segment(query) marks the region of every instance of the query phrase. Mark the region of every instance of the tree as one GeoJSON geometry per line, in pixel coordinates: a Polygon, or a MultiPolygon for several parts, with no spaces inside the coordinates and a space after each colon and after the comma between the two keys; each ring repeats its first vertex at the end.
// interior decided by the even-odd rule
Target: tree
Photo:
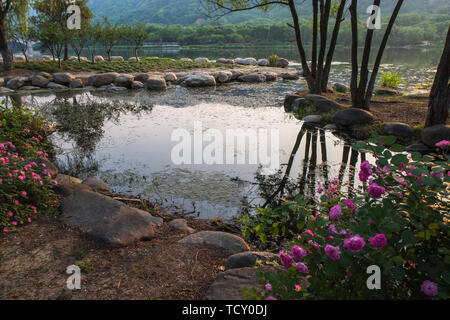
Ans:
{"type": "Polygon", "coordinates": [[[120,27],[116,24],[112,25],[106,17],[104,17],[103,25],[100,28],[100,36],[99,41],[105,49],[107,53],[109,62],[111,60],[111,56],[112,48],[119,43],[122,39],[124,35],[124,31],[123,27],[120,27]]]}
{"type": "Polygon", "coordinates": [[[91,59],[92,63],[95,63],[94,58],[96,51],[97,44],[99,43],[101,36],[101,27],[99,23],[96,23],[96,25],[87,27],[87,29],[86,34],[89,35],[89,42],[88,42],[86,47],[92,60],[91,59]]]}
{"type": "Polygon", "coordinates": [[[136,61],[139,57],[138,54],[138,49],[142,46],[144,41],[148,39],[148,33],[147,33],[145,25],[142,23],[138,23],[134,25],[128,25],[124,27],[124,31],[126,35],[125,38],[134,45],[136,61]]]}
{"type": "Polygon", "coordinates": [[[304,76],[310,91],[319,94],[326,91],[331,65],[335,50],[341,23],[343,20],[346,0],[340,0],[335,3],[330,0],[312,0],[313,10],[312,61],[311,66],[308,65],[306,53],[298,15],[295,0],[202,0],[208,5],[211,13],[216,15],[222,13],[222,15],[232,12],[245,11],[259,8],[264,11],[267,11],[269,7],[277,5],[289,8],[292,20],[292,24],[288,24],[295,32],[295,37],[301,61],[304,76]],[[335,13],[335,22],[327,52],[328,36],[328,28],[330,17],[335,13]]]}
{"type": "MultiPolygon", "coordinates": [[[[404,0],[398,0],[385,31],[383,39],[379,47],[378,52],[369,81],[369,70],[368,68],[374,33],[374,28],[368,28],[366,35],[360,71],[358,69],[358,21],[357,0],[353,0],[349,9],[351,17],[351,26],[352,42],[351,55],[352,67],[351,84],[352,106],[358,108],[369,110],[375,84],[382,58],[385,49],[394,24],[404,0]],[[358,76],[359,78],[359,85],[358,82],[358,76]]],[[[373,5],[379,7],[381,0],[374,0],[373,5]]]]}
{"type": "Polygon", "coordinates": [[[8,24],[7,30],[8,38],[14,42],[20,49],[24,56],[28,63],[28,57],[27,53],[29,46],[29,44],[32,39],[32,30],[31,30],[27,19],[22,20],[18,19],[13,22],[8,24]]]}
{"type": "Polygon", "coordinates": [[[78,61],[81,61],[81,55],[83,50],[86,46],[89,40],[91,39],[90,28],[86,27],[82,27],[81,29],[72,31],[72,35],[69,39],[69,43],[72,48],[74,51],[78,59],[78,61]]]}
{"type": "Polygon", "coordinates": [[[428,127],[441,124],[446,124],[450,106],[450,86],[449,82],[450,72],[450,26],[448,29],[447,36],[444,48],[434,81],[430,95],[429,107],[425,126],[428,127]]]}
{"type": "Polygon", "coordinates": [[[13,55],[8,46],[8,33],[7,35],[8,26],[15,21],[23,22],[26,18],[27,13],[29,8],[29,0],[0,0],[0,52],[2,56],[3,60],[3,67],[4,71],[8,71],[12,70],[13,66],[13,55]]]}

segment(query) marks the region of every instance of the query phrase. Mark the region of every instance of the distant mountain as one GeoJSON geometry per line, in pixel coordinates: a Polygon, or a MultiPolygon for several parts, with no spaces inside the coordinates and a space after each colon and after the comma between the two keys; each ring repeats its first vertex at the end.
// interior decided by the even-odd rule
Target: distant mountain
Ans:
{"type": "MultiPolygon", "coordinates": [[[[218,23],[222,24],[229,23],[253,22],[268,23],[276,23],[281,20],[290,18],[289,9],[280,7],[272,7],[267,13],[260,10],[253,10],[225,15],[218,20],[211,20],[205,15],[206,11],[200,0],[89,0],[88,5],[98,20],[103,16],[107,17],[110,21],[122,24],[140,22],[151,24],[171,25],[175,24],[184,25],[190,25],[198,23],[218,23]]],[[[403,13],[415,12],[426,13],[436,13],[449,14],[450,10],[450,5],[448,0],[406,0],[401,11],[403,13]]],[[[299,0],[299,15],[311,15],[311,1],[307,0],[299,0]]],[[[397,1],[389,0],[382,0],[381,13],[387,13],[391,12],[397,1]]],[[[371,4],[373,4],[373,0],[359,0],[359,7],[362,13],[365,13],[365,9],[371,4]]]]}

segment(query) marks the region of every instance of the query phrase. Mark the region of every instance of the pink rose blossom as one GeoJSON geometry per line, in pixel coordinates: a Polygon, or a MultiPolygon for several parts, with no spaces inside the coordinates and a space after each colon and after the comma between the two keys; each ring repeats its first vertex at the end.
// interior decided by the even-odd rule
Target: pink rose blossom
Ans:
{"type": "Polygon", "coordinates": [[[384,234],[378,234],[374,237],[371,237],[369,240],[370,244],[376,249],[380,249],[386,245],[387,244],[387,240],[384,234]]]}
{"type": "Polygon", "coordinates": [[[354,235],[350,237],[345,239],[344,242],[344,248],[353,252],[360,252],[364,247],[365,246],[365,242],[363,238],[362,238],[358,235],[354,235]]]}
{"type": "Polygon", "coordinates": [[[446,140],[443,140],[441,141],[435,144],[437,145],[434,146],[442,148],[445,147],[450,146],[450,141],[446,140]]]}
{"type": "Polygon", "coordinates": [[[373,198],[378,199],[380,198],[385,194],[386,190],[384,187],[380,186],[379,186],[375,183],[371,183],[368,189],[368,191],[369,195],[373,198]]]}
{"type": "Polygon", "coordinates": [[[303,259],[306,255],[306,250],[304,248],[297,246],[299,245],[294,245],[296,246],[293,246],[291,252],[293,257],[298,261],[303,259]]]}
{"type": "Polygon", "coordinates": [[[327,244],[325,248],[325,252],[330,259],[333,260],[339,260],[340,258],[341,251],[339,246],[334,246],[327,244]]]}
{"type": "Polygon", "coordinates": [[[299,262],[296,264],[297,270],[301,273],[307,274],[309,273],[309,269],[308,268],[304,263],[299,262]]]}
{"type": "Polygon", "coordinates": [[[437,295],[438,293],[438,288],[437,284],[431,281],[427,280],[426,282],[425,280],[421,286],[421,290],[425,295],[430,296],[432,297],[437,295]]]}
{"type": "Polygon", "coordinates": [[[330,211],[329,215],[331,220],[337,221],[339,216],[341,215],[342,211],[341,207],[339,204],[334,206],[330,209],[330,211]]]}

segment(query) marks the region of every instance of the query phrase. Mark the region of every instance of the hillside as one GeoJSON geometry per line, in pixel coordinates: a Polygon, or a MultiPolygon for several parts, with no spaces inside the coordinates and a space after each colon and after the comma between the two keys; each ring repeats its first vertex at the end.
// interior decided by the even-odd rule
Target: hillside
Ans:
{"type": "MultiPolygon", "coordinates": [[[[197,23],[205,23],[224,24],[229,23],[233,24],[243,22],[274,23],[286,18],[290,17],[289,11],[282,7],[271,7],[268,12],[263,12],[259,10],[254,10],[230,14],[223,17],[218,20],[211,20],[205,15],[206,11],[200,0],[90,0],[88,4],[94,14],[98,19],[104,15],[113,22],[124,23],[130,23],[141,22],[151,24],[171,25],[175,24],[184,25],[191,25],[197,23]]],[[[407,0],[403,6],[401,13],[419,12],[422,13],[446,13],[450,12],[450,5],[448,0],[407,0]]],[[[299,5],[299,14],[304,16],[311,14],[311,1],[303,1],[298,1],[299,5]]],[[[395,5],[395,1],[382,0],[382,13],[389,13],[395,5]]],[[[359,0],[361,13],[365,13],[365,8],[374,2],[371,0],[359,0]]]]}

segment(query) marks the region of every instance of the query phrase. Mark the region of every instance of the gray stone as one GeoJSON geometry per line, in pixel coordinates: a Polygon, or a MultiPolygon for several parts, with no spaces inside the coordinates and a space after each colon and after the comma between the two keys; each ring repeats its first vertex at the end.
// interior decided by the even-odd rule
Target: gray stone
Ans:
{"type": "Polygon", "coordinates": [[[184,84],[188,87],[205,87],[214,86],[216,85],[216,81],[214,77],[208,74],[202,73],[198,73],[200,74],[188,75],[184,80],[184,84]]]}
{"type": "Polygon", "coordinates": [[[35,86],[24,86],[19,89],[17,90],[26,91],[40,90],[42,88],[35,86]]]}
{"type": "Polygon", "coordinates": [[[225,270],[241,268],[250,267],[256,266],[257,260],[264,262],[268,262],[279,261],[279,257],[275,254],[270,252],[242,252],[233,255],[228,258],[225,266],[225,270]]]}
{"type": "Polygon", "coordinates": [[[96,86],[94,87],[99,87],[113,83],[119,75],[118,73],[114,72],[108,72],[110,73],[106,73],[96,74],[89,77],[88,80],[89,85],[96,86]]]}
{"type": "Polygon", "coordinates": [[[375,88],[374,91],[375,95],[389,95],[391,96],[400,95],[399,91],[394,89],[388,88],[375,88]]]}
{"type": "Polygon", "coordinates": [[[132,84],[134,80],[134,78],[132,75],[128,74],[121,74],[115,79],[114,84],[118,87],[122,87],[130,89],[132,84]]]}
{"type": "Polygon", "coordinates": [[[210,60],[208,58],[204,57],[200,57],[198,59],[197,57],[194,61],[196,62],[205,63],[210,63],[210,60]]]}
{"type": "Polygon", "coordinates": [[[122,62],[124,61],[124,58],[121,56],[111,56],[111,61],[122,62]]]}
{"type": "Polygon", "coordinates": [[[237,70],[231,70],[232,76],[231,80],[233,81],[238,79],[241,76],[245,74],[241,71],[237,70]]]}
{"type": "Polygon", "coordinates": [[[322,116],[318,115],[307,115],[309,116],[305,116],[302,120],[306,123],[313,124],[317,124],[321,122],[322,120],[322,116]]]}
{"type": "Polygon", "coordinates": [[[94,57],[94,62],[103,62],[105,61],[103,57],[99,55],[98,55],[94,57]]]}
{"type": "Polygon", "coordinates": [[[41,75],[35,74],[31,79],[33,87],[34,86],[40,87],[41,88],[45,88],[48,84],[50,81],[51,80],[41,75]]]}
{"type": "Polygon", "coordinates": [[[77,79],[79,78],[75,79],[70,83],[69,87],[73,89],[79,88],[83,88],[84,87],[84,83],[83,83],[82,79],[77,79]]]}
{"type": "Polygon", "coordinates": [[[185,62],[193,62],[193,60],[189,58],[181,58],[180,61],[185,62]]]}
{"type": "Polygon", "coordinates": [[[247,75],[239,76],[238,81],[242,82],[251,83],[261,83],[266,81],[266,79],[265,75],[261,74],[249,74],[247,75]]]}
{"type": "Polygon", "coordinates": [[[109,186],[104,182],[98,179],[94,178],[91,177],[82,182],[83,184],[87,185],[93,189],[94,191],[103,192],[110,192],[111,190],[109,186]]]}
{"type": "Polygon", "coordinates": [[[96,238],[103,240],[113,246],[126,246],[138,240],[145,240],[153,237],[155,224],[153,217],[147,212],[134,208],[129,207],[118,201],[112,199],[112,198],[88,191],[77,191],[62,201],[61,208],[63,221],[73,227],[78,227],[83,231],[96,238]]]}
{"type": "Polygon", "coordinates": [[[338,92],[345,93],[349,91],[351,89],[348,86],[342,83],[336,83],[333,85],[333,89],[338,92]]]}
{"type": "Polygon", "coordinates": [[[313,94],[307,94],[305,98],[313,103],[316,109],[321,112],[328,112],[332,110],[338,110],[342,108],[342,106],[337,103],[322,96],[313,94]]]}
{"type": "Polygon", "coordinates": [[[419,144],[414,144],[407,146],[406,151],[410,152],[411,153],[416,152],[423,153],[427,153],[435,150],[429,147],[424,144],[418,143],[419,144]]]}
{"type": "Polygon", "coordinates": [[[277,59],[277,67],[286,68],[289,66],[289,61],[287,59],[283,58],[281,58],[281,57],[277,59]]]}
{"type": "Polygon", "coordinates": [[[336,125],[332,124],[329,124],[325,126],[324,129],[327,130],[336,130],[338,129],[336,125]]]}
{"type": "Polygon", "coordinates": [[[7,81],[6,87],[13,90],[17,90],[18,89],[24,85],[26,81],[26,78],[22,77],[15,77],[7,81]]]}
{"type": "Polygon", "coordinates": [[[150,77],[150,73],[139,73],[135,75],[134,78],[135,81],[140,81],[138,82],[145,83],[150,77]]]}
{"type": "Polygon", "coordinates": [[[50,89],[56,90],[61,89],[65,89],[69,88],[63,85],[52,82],[50,82],[47,84],[47,88],[50,89]]]}
{"type": "Polygon", "coordinates": [[[297,112],[301,109],[307,108],[307,107],[311,106],[311,102],[303,98],[297,98],[292,104],[292,111],[297,112]]]}
{"type": "Polygon", "coordinates": [[[209,244],[218,246],[226,249],[234,253],[249,251],[250,249],[247,243],[240,237],[229,233],[214,231],[202,231],[191,235],[179,241],[179,243],[192,243],[209,244]]]}
{"type": "Polygon", "coordinates": [[[186,220],[184,219],[176,219],[169,222],[168,225],[174,228],[189,234],[195,233],[195,231],[193,228],[189,227],[186,220]]]}
{"type": "Polygon", "coordinates": [[[437,126],[428,127],[423,130],[421,138],[422,142],[424,142],[427,146],[435,148],[436,143],[437,143],[444,140],[450,141],[450,125],[435,125],[437,126]]]}
{"type": "Polygon", "coordinates": [[[54,73],[53,76],[53,82],[63,85],[68,85],[76,78],[72,74],[64,72],[60,73],[54,73]]]}
{"type": "Polygon", "coordinates": [[[368,124],[374,121],[374,116],[369,112],[361,109],[355,108],[350,108],[342,110],[337,112],[332,116],[331,121],[337,125],[346,126],[361,125],[368,124]]]}
{"type": "Polygon", "coordinates": [[[165,73],[164,77],[166,81],[171,82],[177,82],[178,80],[177,75],[176,77],[175,73],[169,72],[170,73],[165,73]]]}
{"type": "Polygon", "coordinates": [[[262,74],[266,77],[266,81],[268,82],[272,82],[277,81],[278,77],[277,73],[271,72],[266,72],[262,74]]]}
{"type": "Polygon", "coordinates": [[[254,66],[257,65],[257,60],[254,58],[253,58],[249,57],[251,58],[244,58],[246,59],[238,58],[234,60],[235,64],[246,65],[254,66]]]}
{"type": "Polygon", "coordinates": [[[80,183],[82,181],[76,178],[64,175],[59,174],[56,178],[57,184],[53,186],[54,191],[58,194],[63,196],[64,197],[68,197],[75,193],[83,191],[93,192],[92,188],[86,185],[80,183]]]}
{"type": "Polygon", "coordinates": [[[138,58],[134,57],[130,57],[129,59],[128,57],[128,61],[132,62],[141,61],[141,59],[139,56],[138,58]]]}
{"type": "Polygon", "coordinates": [[[111,85],[106,88],[107,91],[115,93],[124,92],[128,90],[126,87],[119,87],[111,85]]]}
{"type": "Polygon", "coordinates": [[[408,125],[403,123],[397,123],[388,123],[384,124],[383,129],[384,133],[388,135],[400,137],[405,138],[413,138],[414,134],[414,129],[408,125]]]}
{"type": "Polygon", "coordinates": [[[298,80],[299,78],[299,74],[295,73],[281,73],[280,76],[283,80],[298,80]]]}
{"type": "Polygon", "coordinates": [[[138,81],[133,81],[132,86],[131,84],[131,89],[136,90],[142,89],[144,88],[144,84],[142,82],[138,81]]]}
{"type": "Polygon", "coordinates": [[[79,179],[74,177],[62,174],[57,174],[56,179],[56,181],[60,184],[64,184],[62,183],[69,184],[81,184],[82,182],[83,181],[79,179]]]}
{"type": "Polygon", "coordinates": [[[4,87],[0,87],[0,94],[7,94],[15,92],[15,91],[9,88],[4,87]]]}
{"type": "Polygon", "coordinates": [[[261,59],[257,61],[258,66],[269,66],[269,60],[267,59],[261,59]]]}
{"type": "Polygon", "coordinates": [[[289,94],[285,96],[284,105],[285,110],[288,112],[290,112],[292,109],[294,101],[300,98],[302,98],[297,94],[289,94]]]}
{"type": "Polygon", "coordinates": [[[167,85],[166,82],[164,78],[157,77],[153,77],[148,79],[147,78],[146,85],[147,89],[152,90],[163,91],[167,89],[167,85]]]}
{"type": "Polygon", "coordinates": [[[221,58],[217,60],[216,63],[225,64],[232,64],[230,65],[234,64],[234,60],[232,59],[221,58]]]}
{"type": "Polygon", "coordinates": [[[40,72],[35,75],[40,76],[50,80],[53,80],[53,76],[49,73],[45,72],[40,72]]]}
{"type": "Polygon", "coordinates": [[[219,71],[215,76],[216,82],[221,83],[226,83],[230,81],[231,81],[232,75],[232,73],[227,71],[219,71]]]}

